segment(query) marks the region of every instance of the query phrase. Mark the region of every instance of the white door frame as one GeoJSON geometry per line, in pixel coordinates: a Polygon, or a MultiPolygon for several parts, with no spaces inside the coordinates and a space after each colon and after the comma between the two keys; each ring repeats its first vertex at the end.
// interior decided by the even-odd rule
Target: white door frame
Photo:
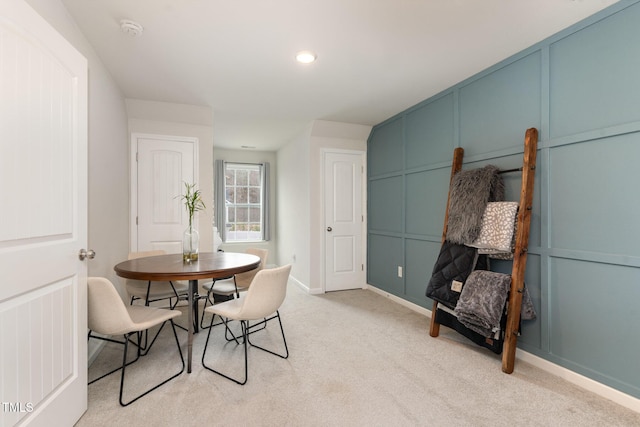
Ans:
{"type": "Polygon", "coordinates": [[[363,278],[362,288],[366,288],[366,275],[367,267],[366,263],[367,257],[367,236],[366,232],[367,228],[367,185],[366,178],[367,174],[366,151],[330,148],[321,148],[322,161],[321,168],[321,195],[320,207],[322,214],[322,225],[323,227],[321,241],[321,273],[322,293],[326,293],[326,236],[324,228],[327,222],[326,213],[325,209],[326,205],[325,171],[326,155],[330,153],[343,154],[353,154],[361,156],[363,170],[362,171],[362,190],[361,194],[362,212],[363,217],[361,233],[362,252],[363,278]]]}
{"type": "Polygon", "coordinates": [[[138,178],[137,173],[138,169],[137,162],[138,139],[154,139],[170,141],[176,141],[192,143],[194,156],[193,162],[194,180],[195,185],[199,182],[199,172],[198,168],[199,160],[199,139],[195,137],[141,133],[131,133],[130,154],[130,208],[130,252],[137,252],[138,232],[137,222],[138,208],[138,196],[137,192],[138,184],[138,178]]]}

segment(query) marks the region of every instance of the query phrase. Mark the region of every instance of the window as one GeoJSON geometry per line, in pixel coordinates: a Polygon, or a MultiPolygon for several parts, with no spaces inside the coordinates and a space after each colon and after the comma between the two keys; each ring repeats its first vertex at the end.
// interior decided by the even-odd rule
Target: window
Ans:
{"type": "MultiPolygon", "coordinates": [[[[222,239],[227,242],[246,242],[268,240],[268,234],[264,234],[269,226],[266,224],[268,203],[265,203],[267,192],[267,181],[266,175],[267,164],[257,164],[222,162],[224,170],[224,200],[217,199],[224,203],[224,209],[215,209],[219,214],[224,215],[224,229],[222,239]]],[[[221,193],[221,186],[216,186],[221,193]]]]}

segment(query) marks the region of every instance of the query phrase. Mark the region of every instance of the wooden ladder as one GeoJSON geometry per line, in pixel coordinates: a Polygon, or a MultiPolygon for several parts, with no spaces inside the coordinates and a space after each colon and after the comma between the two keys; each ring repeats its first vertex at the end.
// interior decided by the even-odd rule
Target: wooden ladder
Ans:
{"type": "MultiPolygon", "coordinates": [[[[519,331],[522,297],[524,290],[524,280],[526,265],[533,197],[537,150],[538,132],[536,128],[530,128],[525,132],[521,188],[515,240],[515,249],[511,277],[511,284],[508,301],[508,306],[502,357],[502,371],[510,374],[514,371],[515,355],[519,331]]],[[[464,150],[458,146],[454,151],[450,182],[453,178],[462,168],[464,150]]],[[[438,337],[440,325],[436,320],[436,313],[438,309],[438,302],[434,301],[432,309],[429,334],[433,337],[438,337]]],[[[445,214],[442,240],[443,244],[446,238],[448,222],[450,192],[449,192],[445,214]]]]}

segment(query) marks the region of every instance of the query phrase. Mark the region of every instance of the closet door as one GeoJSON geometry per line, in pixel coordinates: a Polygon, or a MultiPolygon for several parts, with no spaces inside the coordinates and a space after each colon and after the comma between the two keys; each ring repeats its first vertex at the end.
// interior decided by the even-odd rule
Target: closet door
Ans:
{"type": "Polygon", "coordinates": [[[365,278],[362,253],[363,242],[362,238],[364,223],[362,207],[363,193],[362,185],[364,152],[333,151],[324,153],[324,184],[325,228],[325,292],[332,291],[363,288],[365,282],[365,278]]]}

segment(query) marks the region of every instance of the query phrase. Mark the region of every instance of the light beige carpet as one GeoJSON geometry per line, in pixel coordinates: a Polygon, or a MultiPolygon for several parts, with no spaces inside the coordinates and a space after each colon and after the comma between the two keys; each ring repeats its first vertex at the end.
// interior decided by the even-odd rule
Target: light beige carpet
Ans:
{"type": "MultiPolygon", "coordinates": [[[[182,375],[126,408],[118,404],[119,373],[89,386],[89,409],[76,426],[213,426],[596,426],[640,426],[640,414],[595,395],[523,362],[517,361],[514,373],[509,375],[502,373],[500,357],[474,344],[444,326],[438,339],[428,336],[428,318],[371,291],[358,290],[310,296],[295,286],[289,286],[287,298],[281,310],[290,356],[283,360],[254,348],[249,350],[249,378],[246,386],[240,386],[204,369],[200,360],[207,332],[197,334],[194,341],[193,373],[182,375]]],[[[140,391],[150,376],[157,380],[178,369],[173,337],[166,330],[149,355],[127,369],[127,379],[131,387],[140,391]]],[[[241,375],[242,347],[224,343],[222,326],[213,329],[207,360],[241,375]]],[[[89,369],[90,378],[121,362],[121,349],[109,344],[89,369]]],[[[254,335],[257,344],[280,346],[278,324],[272,321],[268,329],[254,335]]],[[[177,331],[186,353],[186,331],[177,331]]],[[[186,325],[186,313],[178,322],[186,325]]]]}

